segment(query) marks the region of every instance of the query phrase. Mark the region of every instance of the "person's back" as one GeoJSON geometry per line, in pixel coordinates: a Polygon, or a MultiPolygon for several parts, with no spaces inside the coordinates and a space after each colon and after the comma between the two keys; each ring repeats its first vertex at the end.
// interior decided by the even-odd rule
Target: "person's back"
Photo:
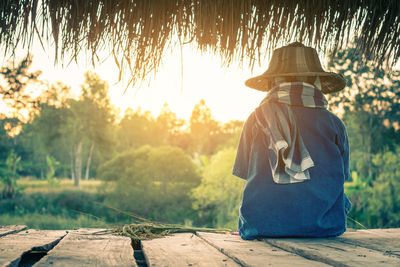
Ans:
{"type": "MultiPolygon", "coordinates": [[[[232,174],[247,180],[239,213],[239,233],[243,239],[252,239],[260,236],[281,237],[324,237],[341,235],[346,229],[346,215],[351,205],[344,193],[343,185],[345,180],[349,178],[349,149],[346,131],[342,121],[325,108],[327,103],[322,93],[337,91],[343,89],[344,85],[341,80],[341,76],[330,77],[318,76],[327,74],[317,68],[317,71],[303,72],[290,70],[291,66],[287,66],[290,76],[283,77],[277,66],[281,67],[273,58],[265,75],[250,79],[250,87],[260,90],[271,91],[256,110],[250,116],[244,125],[232,174]],[[264,78],[268,83],[261,85],[264,78]],[[300,75],[294,77],[293,72],[300,75]]],[[[312,49],[297,45],[293,48],[284,47],[274,57],[285,62],[285,56],[307,49],[313,53],[312,49]]],[[[307,64],[318,65],[319,62],[307,64]]],[[[295,67],[301,65],[296,61],[295,67]]]]}
{"type": "Polygon", "coordinates": [[[326,110],[301,107],[291,107],[299,130],[314,162],[315,166],[310,169],[311,180],[299,183],[278,184],[273,181],[271,170],[267,161],[275,155],[267,148],[266,139],[263,132],[257,125],[253,113],[245,124],[242,135],[243,139],[240,144],[237,158],[234,169],[234,174],[247,180],[239,217],[239,231],[243,239],[251,239],[257,236],[286,236],[313,237],[336,236],[342,234],[345,230],[345,217],[350,205],[343,192],[343,184],[348,175],[348,150],[346,133],[342,122],[334,115],[326,110]],[[240,158],[247,153],[251,153],[250,159],[247,161],[240,158]]]}

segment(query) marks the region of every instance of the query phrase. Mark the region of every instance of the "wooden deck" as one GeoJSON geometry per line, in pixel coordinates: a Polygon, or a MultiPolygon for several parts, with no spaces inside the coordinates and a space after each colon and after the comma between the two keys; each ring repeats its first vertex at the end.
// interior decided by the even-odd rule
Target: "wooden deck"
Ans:
{"type": "Polygon", "coordinates": [[[361,266],[365,267],[384,266],[400,266],[400,229],[388,229],[352,230],[337,238],[307,239],[270,238],[256,241],[244,241],[238,236],[200,232],[196,234],[183,233],[141,242],[141,249],[135,251],[132,247],[130,238],[113,235],[108,231],[103,229],[82,229],[66,231],[36,230],[21,226],[0,226],[0,266],[133,266],[147,266],[151,267],[162,266],[271,266],[361,266]]]}

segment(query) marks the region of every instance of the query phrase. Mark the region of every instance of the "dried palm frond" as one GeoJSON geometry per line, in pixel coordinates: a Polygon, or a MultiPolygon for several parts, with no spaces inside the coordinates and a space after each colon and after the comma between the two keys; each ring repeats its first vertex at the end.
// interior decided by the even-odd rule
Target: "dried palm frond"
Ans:
{"type": "Polygon", "coordinates": [[[134,223],[122,225],[123,226],[114,226],[112,230],[114,234],[120,235],[124,235],[130,237],[135,245],[139,245],[141,240],[148,240],[165,236],[170,234],[179,233],[191,233],[202,232],[225,233],[230,233],[231,229],[218,229],[204,228],[184,226],[179,224],[170,224],[153,221],[132,212],[125,211],[104,203],[94,202],[99,205],[104,206],[117,212],[121,214],[128,215],[134,223]]]}
{"type": "Polygon", "coordinates": [[[197,232],[210,232],[215,233],[226,234],[230,233],[230,229],[216,229],[206,228],[190,227],[174,224],[164,224],[153,222],[145,222],[141,223],[136,223],[122,226],[118,226],[114,228],[114,233],[127,236],[131,238],[133,243],[138,245],[141,240],[148,240],[162,237],[166,236],[170,234],[179,233],[191,233],[195,234],[197,232]]]}
{"type": "Polygon", "coordinates": [[[323,51],[333,51],[344,46],[351,40],[357,40],[357,49],[367,58],[375,60],[379,67],[385,62],[392,67],[400,58],[400,0],[377,1],[367,0],[306,0],[292,1],[270,0],[90,0],[1,0],[0,5],[0,44],[5,52],[13,52],[19,43],[29,47],[35,34],[43,42],[54,43],[56,58],[70,57],[75,60],[83,51],[89,51],[94,65],[97,61],[97,53],[101,50],[109,51],[119,68],[129,70],[132,74],[130,82],[134,83],[145,79],[149,73],[155,73],[166,49],[174,47],[178,41],[184,43],[193,41],[200,50],[209,50],[219,55],[227,65],[234,60],[247,62],[251,68],[265,52],[269,53],[276,47],[291,41],[301,41],[323,51]]]}

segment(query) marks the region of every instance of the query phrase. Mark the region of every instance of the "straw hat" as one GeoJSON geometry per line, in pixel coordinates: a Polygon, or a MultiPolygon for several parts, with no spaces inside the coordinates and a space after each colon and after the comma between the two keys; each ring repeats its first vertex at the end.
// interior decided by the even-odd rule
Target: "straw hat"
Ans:
{"type": "Polygon", "coordinates": [[[316,76],[320,77],[322,92],[325,94],[333,93],[342,90],[346,84],[345,80],[342,75],[336,73],[324,71],[322,67],[316,51],[314,48],[304,46],[304,45],[298,42],[296,42],[277,49],[273,51],[272,57],[267,71],[260,75],[249,79],[245,83],[245,85],[251,88],[262,91],[269,91],[273,85],[273,77],[298,76],[316,76]]]}

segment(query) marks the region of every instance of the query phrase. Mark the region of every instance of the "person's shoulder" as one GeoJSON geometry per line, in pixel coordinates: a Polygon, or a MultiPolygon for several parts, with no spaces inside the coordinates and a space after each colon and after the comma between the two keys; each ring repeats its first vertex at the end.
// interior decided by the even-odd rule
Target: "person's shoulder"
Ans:
{"type": "Polygon", "coordinates": [[[250,131],[251,128],[252,130],[254,123],[255,125],[255,116],[254,112],[252,112],[244,123],[243,125],[242,132],[246,131],[250,131]]]}
{"type": "Polygon", "coordinates": [[[329,113],[328,115],[330,118],[332,122],[338,129],[338,130],[343,131],[345,131],[346,128],[344,123],[337,115],[332,112],[328,110],[325,110],[329,113]]]}
{"type": "Polygon", "coordinates": [[[252,124],[254,123],[256,119],[255,116],[255,112],[253,111],[248,117],[244,124],[245,125],[252,124]]]}

